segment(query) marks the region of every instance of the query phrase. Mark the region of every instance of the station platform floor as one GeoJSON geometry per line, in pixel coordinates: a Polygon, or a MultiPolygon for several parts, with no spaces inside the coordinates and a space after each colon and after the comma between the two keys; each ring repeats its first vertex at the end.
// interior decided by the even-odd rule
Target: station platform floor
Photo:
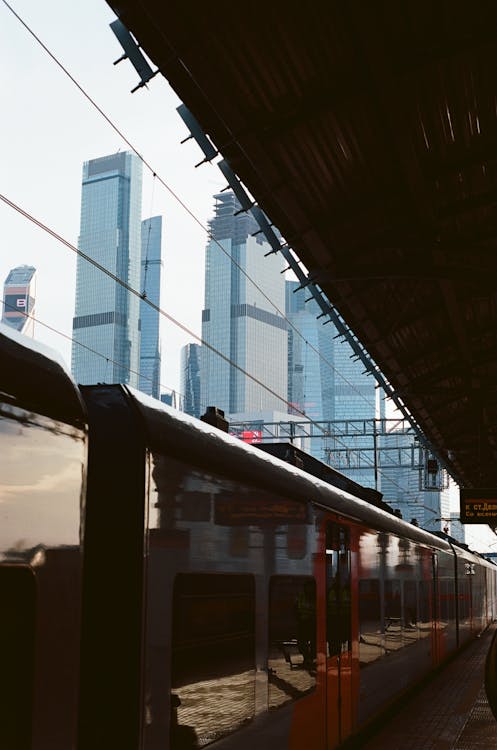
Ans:
{"type": "Polygon", "coordinates": [[[489,707],[484,690],[484,668],[486,655],[497,625],[494,624],[452,660],[418,691],[403,702],[367,739],[363,738],[355,747],[365,750],[490,750],[497,749],[497,723],[489,707]]]}

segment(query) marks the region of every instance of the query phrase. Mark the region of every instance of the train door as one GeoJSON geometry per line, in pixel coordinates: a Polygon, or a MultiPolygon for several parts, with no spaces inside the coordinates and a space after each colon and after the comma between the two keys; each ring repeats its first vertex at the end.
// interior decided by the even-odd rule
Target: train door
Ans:
{"type": "Polygon", "coordinates": [[[352,639],[352,604],[350,527],[337,523],[327,523],[326,532],[326,626],[327,700],[327,749],[332,750],[352,732],[353,698],[352,639]]]}

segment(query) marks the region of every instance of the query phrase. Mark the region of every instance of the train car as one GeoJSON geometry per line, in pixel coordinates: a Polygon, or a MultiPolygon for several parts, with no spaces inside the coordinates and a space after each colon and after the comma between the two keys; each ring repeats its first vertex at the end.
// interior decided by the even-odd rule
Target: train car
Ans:
{"type": "Polygon", "coordinates": [[[76,746],[78,708],[82,549],[81,540],[87,445],[86,417],[80,394],[63,365],[51,351],[35,344],[5,325],[0,324],[0,649],[0,747],[9,750],[67,750],[76,746]]]}
{"type": "Polygon", "coordinates": [[[86,535],[85,581],[81,748],[200,748],[211,744],[221,750],[259,748],[332,750],[364,727],[397,698],[469,639],[479,633],[495,617],[495,567],[477,555],[416,527],[346,492],[145,396],[121,386],[82,387],[90,426],[86,535]]]}
{"type": "Polygon", "coordinates": [[[495,618],[496,568],[478,555],[414,526],[364,500],[122,385],[76,386],[58,362],[17,335],[1,331],[0,338],[1,541],[0,584],[8,616],[2,618],[2,713],[0,746],[15,750],[109,750],[184,750],[212,745],[217,750],[301,750],[333,750],[362,730],[390,704],[495,618]]]}

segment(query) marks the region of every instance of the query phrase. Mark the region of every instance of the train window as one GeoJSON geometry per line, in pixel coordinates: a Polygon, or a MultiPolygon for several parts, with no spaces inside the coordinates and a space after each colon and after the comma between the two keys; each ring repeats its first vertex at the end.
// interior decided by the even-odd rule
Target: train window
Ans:
{"type": "Polygon", "coordinates": [[[401,589],[399,580],[385,580],[384,585],[385,611],[385,646],[388,652],[398,650],[402,645],[401,610],[401,589]]]}
{"type": "Polygon", "coordinates": [[[302,525],[289,525],[287,529],[287,553],[289,558],[294,559],[302,559],[306,556],[307,550],[307,527],[302,525]]]}
{"type": "Polygon", "coordinates": [[[363,579],[359,581],[359,630],[360,634],[359,643],[359,654],[360,664],[364,666],[375,661],[379,658],[384,655],[384,646],[383,635],[381,631],[381,616],[379,579],[363,579]]]}
{"type": "Polygon", "coordinates": [[[270,709],[277,708],[290,701],[301,697],[314,689],[316,682],[316,586],[314,578],[302,576],[273,576],[270,581],[269,602],[269,642],[268,665],[269,684],[268,691],[268,703],[270,709]]]}
{"type": "Polygon", "coordinates": [[[404,596],[403,603],[403,639],[405,644],[412,644],[418,640],[418,617],[417,594],[417,585],[415,580],[407,580],[403,582],[403,592],[404,596]]]}
{"type": "Polygon", "coordinates": [[[32,744],[31,725],[33,695],[36,588],[35,576],[29,567],[20,565],[1,565],[0,570],[0,594],[2,605],[2,616],[0,620],[1,666],[2,672],[0,695],[2,710],[2,722],[0,722],[0,747],[12,750],[29,750],[32,744]]]}
{"type": "Polygon", "coordinates": [[[249,528],[245,526],[232,526],[229,531],[229,553],[231,557],[247,558],[249,554],[249,541],[250,535],[249,528]]]}
{"type": "Polygon", "coordinates": [[[172,749],[202,747],[236,730],[253,718],[255,707],[255,616],[254,578],[250,575],[204,573],[200,574],[180,574],[175,578],[173,601],[171,695],[171,745],[172,749]]]}
{"type": "Polygon", "coordinates": [[[451,611],[453,600],[451,589],[452,590],[451,581],[444,579],[439,579],[438,588],[439,586],[440,608],[440,623],[446,625],[452,618],[451,611]]]}
{"type": "MultiPolygon", "coordinates": [[[[419,597],[420,623],[431,623],[431,603],[433,584],[432,580],[428,581],[424,580],[419,582],[419,597]]],[[[427,628],[421,628],[425,630],[427,628]]]]}
{"type": "Polygon", "coordinates": [[[327,614],[326,623],[328,656],[337,656],[351,649],[351,599],[350,576],[350,533],[348,528],[331,523],[326,526],[326,572],[327,614]]]}
{"type": "Polygon", "coordinates": [[[470,615],[470,586],[468,578],[464,577],[465,578],[459,578],[458,586],[459,590],[459,620],[461,625],[469,623],[470,615]]]}

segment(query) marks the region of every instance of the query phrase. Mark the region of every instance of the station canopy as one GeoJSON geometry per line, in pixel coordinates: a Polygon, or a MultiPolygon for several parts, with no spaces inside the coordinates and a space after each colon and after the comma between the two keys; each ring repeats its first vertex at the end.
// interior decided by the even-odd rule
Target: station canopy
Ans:
{"type": "Polygon", "coordinates": [[[107,0],[295,252],[390,381],[461,485],[497,488],[497,2],[404,1],[348,3],[238,2],[189,3],[173,0],[107,0]]]}

